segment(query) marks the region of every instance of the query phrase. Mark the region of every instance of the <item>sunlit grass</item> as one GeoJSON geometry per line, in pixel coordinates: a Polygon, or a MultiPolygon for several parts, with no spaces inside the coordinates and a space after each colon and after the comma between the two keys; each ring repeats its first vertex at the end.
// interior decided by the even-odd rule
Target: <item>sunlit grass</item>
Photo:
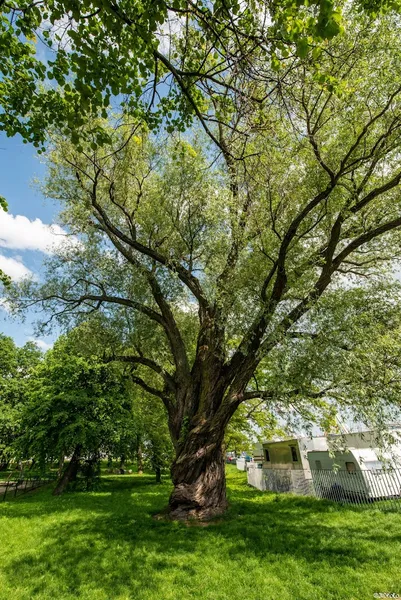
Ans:
{"type": "Polygon", "coordinates": [[[245,475],[230,466],[228,474],[230,508],[223,520],[207,527],[192,527],[153,519],[152,514],[161,510],[166,504],[170,489],[169,483],[155,484],[151,476],[107,476],[100,491],[91,493],[70,493],[54,499],[48,488],[0,505],[0,600],[56,599],[61,600],[187,600],[363,600],[373,598],[374,592],[391,592],[401,594],[401,515],[348,508],[317,500],[262,493],[247,487],[245,475]]]}

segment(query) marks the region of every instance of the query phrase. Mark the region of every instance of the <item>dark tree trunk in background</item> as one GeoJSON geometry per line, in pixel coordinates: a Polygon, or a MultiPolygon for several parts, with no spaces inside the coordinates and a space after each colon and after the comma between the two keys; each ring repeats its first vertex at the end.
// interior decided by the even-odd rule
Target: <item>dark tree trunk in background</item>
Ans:
{"type": "Polygon", "coordinates": [[[120,459],[120,463],[119,467],[120,469],[124,469],[125,467],[125,455],[121,455],[120,459]]]}
{"type": "Polygon", "coordinates": [[[64,465],[65,458],[64,454],[64,450],[61,455],[60,455],[58,467],[57,473],[58,477],[60,477],[62,473],[64,465]]]}
{"type": "Polygon", "coordinates": [[[137,447],[137,464],[138,474],[142,475],[143,473],[143,457],[142,446],[140,442],[140,440],[137,447]]]}
{"type": "Polygon", "coordinates": [[[225,475],[225,462],[223,449],[224,423],[219,427],[204,426],[192,429],[186,436],[185,441],[178,446],[176,458],[172,466],[171,471],[174,488],[169,500],[169,516],[174,519],[184,519],[197,518],[206,520],[222,514],[227,507],[225,475]]]}
{"type": "Polygon", "coordinates": [[[66,488],[68,484],[76,479],[79,466],[81,447],[77,446],[67,467],[58,482],[53,492],[54,496],[62,494],[66,488]]]}
{"type": "Polygon", "coordinates": [[[156,467],[155,470],[156,479],[156,483],[160,483],[161,481],[161,469],[160,467],[156,467]]]}
{"type": "Polygon", "coordinates": [[[10,461],[6,460],[8,461],[1,462],[0,465],[0,471],[6,470],[8,468],[10,461]]]}

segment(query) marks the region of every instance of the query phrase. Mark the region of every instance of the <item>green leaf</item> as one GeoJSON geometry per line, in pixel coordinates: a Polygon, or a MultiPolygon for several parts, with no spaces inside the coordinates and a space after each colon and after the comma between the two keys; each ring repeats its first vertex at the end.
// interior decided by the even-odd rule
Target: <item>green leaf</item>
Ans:
{"type": "Polygon", "coordinates": [[[0,195],[0,206],[3,210],[7,212],[8,210],[8,204],[6,200],[3,196],[0,195]]]}
{"type": "Polygon", "coordinates": [[[302,38],[296,42],[296,51],[297,55],[301,58],[305,58],[308,54],[309,50],[309,46],[307,38],[302,38]]]}

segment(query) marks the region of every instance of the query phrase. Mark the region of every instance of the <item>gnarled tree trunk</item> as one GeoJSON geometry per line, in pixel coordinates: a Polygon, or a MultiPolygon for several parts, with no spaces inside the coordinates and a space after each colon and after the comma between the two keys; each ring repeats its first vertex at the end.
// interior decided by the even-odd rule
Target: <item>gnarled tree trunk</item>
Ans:
{"type": "Polygon", "coordinates": [[[174,488],[169,501],[169,516],[174,519],[186,519],[195,518],[206,520],[222,514],[227,507],[225,475],[225,464],[223,448],[223,442],[224,430],[211,429],[207,427],[202,427],[194,429],[187,434],[184,442],[178,446],[176,458],[172,466],[171,472],[174,488]]]}

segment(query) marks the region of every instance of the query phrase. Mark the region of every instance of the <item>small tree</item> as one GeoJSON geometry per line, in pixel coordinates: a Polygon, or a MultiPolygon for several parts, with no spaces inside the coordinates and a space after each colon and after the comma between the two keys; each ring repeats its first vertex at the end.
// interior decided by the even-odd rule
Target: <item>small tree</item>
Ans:
{"type": "Polygon", "coordinates": [[[162,473],[169,472],[174,458],[174,450],[168,428],[166,410],[160,400],[138,389],[137,390],[134,401],[134,410],[135,418],[138,428],[138,436],[140,456],[140,460],[138,460],[138,472],[144,467],[155,473],[156,478],[156,482],[160,482],[162,473]]]}
{"type": "Polygon", "coordinates": [[[22,348],[18,348],[10,337],[0,334],[0,470],[6,468],[11,460],[15,455],[14,443],[21,433],[21,414],[27,401],[27,392],[31,384],[32,372],[42,358],[42,354],[38,347],[32,342],[27,342],[22,348]]]}
{"type": "Polygon", "coordinates": [[[42,466],[64,455],[70,458],[68,465],[62,474],[54,491],[55,495],[61,494],[69,483],[76,478],[80,463],[83,459],[93,463],[98,462],[100,451],[112,451],[117,448],[121,451],[122,438],[126,435],[128,425],[132,427],[132,407],[126,380],[115,365],[105,364],[93,357],[87,358],[75,354],[71,348],[68,338],[62,336],[35,371],[35,376],[31,382],[29,394],[29,402],[25,405],[22,417],[21,429],[23,433],[18,441],[18,448],[22,456],[35,458],[42,466]]]}

